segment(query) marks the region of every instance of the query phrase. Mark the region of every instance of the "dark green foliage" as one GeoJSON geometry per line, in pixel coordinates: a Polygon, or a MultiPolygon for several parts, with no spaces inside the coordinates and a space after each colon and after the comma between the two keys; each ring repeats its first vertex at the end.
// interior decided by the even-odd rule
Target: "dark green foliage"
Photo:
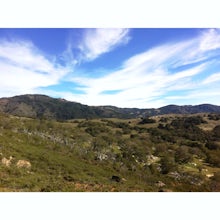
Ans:
{"type": "Polygon", "coordinates": [[[210,150],[220,150],[220,142],[209,141],[205,144],[205,148],[206,147],[210,150]]]}
{"type": "Polygon", "coordinates": [[[185,141],[182,141],[181,144],[184,145],[191,146],[189,147],[196,148],[202,148],[203,144],[201,142],[197,141],[194,141],[189,140],[185,141]]]}
{"type": "Polygon", "coordinates": [[[176,135],[183,137],[192,141],[205,141],[208,137],[209,134],[205,132],[197,126],[200,125],[202,123],[204,123],[204,120],[199,117],[181,117],[183,118],[178,118],[173,120],[170,124],[173,127],[169,129],[171,130],[172,128],[174,133],[175,131],[176,135]]]}
{"type": "Polygon", "coordinates": [[[220,120],[220,114],[208,114],[208,118],[209,120],[213,120],[217,121],[220,120]]]}
{"type": "Polygon", "coordinates": [[[204,158],[205,160],[206,156],[206,155],[202,149],[195,147],[191,148],[188,149],[189,155],[190,153],[192,157],[204,158]]]}
{"type": "Polygon", "coordinates": [[[187,123],[193,125],[199,125],[203,123],[208,123],[200,116],[193,116],[185,118],[184,122],[187,124],[187,123]]]}
{"type": "Polygon", "coordinates": [[[159,156],[164,155],[165,152],[167,152],[168,148],[167,144],[163,143],[159,144],[157,144],[155,148],[156,148],[155,151],[155,155],[159,156]]]}
{"type": "Polygon", "coordinates": [[[202,123],[206,123],[201,116],[194,116],[190,117],[184,117],[178,118],[172,121],[171,124],[173,127],[179,129],[177,128],[182,128],[189,129],[195,126],[196,125],[200,125],[202,123]]]}
{"type": "Polygon", "coordinates": [[[211,177],[211,181],[212,179],[210,186],[209,184],[210,190],[210,191],[215,192],[219,192],[220,190],[220,173],[218,170],[218,173],[217,171],[213,177],[211,177]]]}
{"type": "Polygon", "coordinates": [[[151,118],[144,118],[138,123],[141,124],[149,124],[154,123],[157,121],[151,118]]]}
{"type": "Polygon", "coordinates": [[[168,174],[170,172],[174,171],[176,168],[176,166],[174,158],[171,156],[168,155],[164,156],[161,160],[161,173],[164,174],[168,174]]]}
{"type": "Polygon", "coordinates": [[[215,138],[220,139],[220,125],[217,125],[213,130],[214,136],[215,138]]]}
{"type": "Polygon", "coordinates": [[[183,163],[187,163],[193,160],[192,154],[190,153],[189,152],[188,147],[184,146],[181,146],[176,150],[175,155],[175,160],[176,162],[181,164],[183,163]]]}
{"type": "Polygon", "coordinates": [[[216,167],[220,167],[220,150],[215,150],[217,151],[209,151],[207,154],[207,156],[206,161],[212,165],[216,167]]]}
{"type": "Polygon", "coordinates": [[[168,122],[168,118],[164,117],[163,117],[158,121],[160,122],[167,123],[168,122]]]}
{"type": "Polygon", "coordinates": [[[153,128],[151,128],[149,129],[148,130],[151,135],[151,140],[156,143],[160,143],[166,141],[172,143],[176,143],[176,139],[175,134],[173,136],[170,130],[169,132],[163,129],[153,128]]]}
{"type": "Polygon", "coordinates": [[[97,138],[93,139],[92,145],[92,149],[96,151],[98,151],[109,147],[109,145],[107,141],[103,138],[97,138]]]}
{"type": "Polygon", "coordinates": [[[96,126],[91,126],[85,129],[86,132],[95,137],[96,136],[100,134],[101,133],[105,132],[109,132],[109,129],[105,127],[101,126],[100,126],[94,125],[96,126]]]}
{"type": "Polygon", "coordinates": [[[166,126],[160,123],[159,122],[158,128],[161,129],[166,129],[166,126]]]}

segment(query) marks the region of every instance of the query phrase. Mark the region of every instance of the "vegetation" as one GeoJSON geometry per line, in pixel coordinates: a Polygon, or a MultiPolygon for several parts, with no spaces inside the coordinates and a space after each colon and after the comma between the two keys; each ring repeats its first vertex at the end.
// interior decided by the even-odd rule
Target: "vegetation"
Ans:
{"type": "MultiPolygon", "coordinates": [[[[110,118],[117,118],[126,119],[139,118],[143,118],[143,123],[153,123],[153,121],[146,121],[154,119],[148,117],[152,116],[167,114],[182,114],[209,113],[215,113],[220,112],[220,106],[206,104],[194,106],[182,106],[170,105],[156,109],[149,109],[127,108],[119,108],[112,106],[89,106],[74,102],[70,102],[66,100],[62,99],[57,99],[53,98],[43,95],[22,95],[9,98],[0,98],[0,112],[8,113],[14,115],[24,117],[38,118],[45,119],[52,119],[61,121],[64,120],[76,119],[83,118],[81,119],[110,118]]],[[[209,119],[217,121],[220,117],[216,114],[209,114],[209,119]]]]}
{"type": "Polygon", "coordinates": [[[0,191],[37,191],[41,192],[50,191],[148,191],[220,191],[219,177],[220,173],[220,125],[219,114],[171,115],[166,115],[133,119],[120,119],[114,118],[65,120],[45,119],[44,117],[32,118],[13,116],[9,114],[0,113],[0,191]],[[32,166],[18,166],[18,161],[28,161],[32,166]]]}

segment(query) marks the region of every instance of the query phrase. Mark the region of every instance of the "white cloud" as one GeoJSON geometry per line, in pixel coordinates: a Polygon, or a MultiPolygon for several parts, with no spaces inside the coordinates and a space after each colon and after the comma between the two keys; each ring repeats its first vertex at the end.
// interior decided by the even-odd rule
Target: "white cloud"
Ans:
{"type": "Polygon", "coordinates": [[[214,74],[213,74],[206,78],[202,83],[203,84],[207,84],[214,83],[220,81],[220,73],[216,73],[214,74]]]}
{"type": "Polygon", "coordinates": [[[105,29],[106,28],[100,28],[98,29],[90,29],[86,30],[82,39],[82,41],[79,46],[78,46],[82,54],[83,58],[84,59],[89,60],[93,60],[100,56],[100,55],[108,52],[112,50],[116,47],[120,45],[126,44],[129,40],[130,39],[128,35],[129,31],[129,30],[124,28],[124,29],[117,28],[113,29],[109,28],[105,29]]]}
{"type": "Polygon", "coordinates": [[[189,44],[180,53],[178,57],[178,61],[176,62],[175,66],[182,65],[186,65],[197,62],[204,61],[208,58],[213,57],[220,54],[220,51],[216,51],[220,49],[220,29],[206,29],[208,30],[202,32],[197,38],[190,40],[185,43],[189,44]]]}
{"type": "MultiPolygon", "coordinates": [[[[90,105],[115,105],[121,107],[138,107],[142,108],[155,107],[160,107],[167,104],[171,101],[175,104],[185,104],[209,102],[220,104],[217,98],[220,94],[219,86],[220,76],[219,70],[210,69],[215,65],[217,61],[208,61],[213,57],[219,55],[220,43],[220,31],[215,29],[207,30],[197,37],[193,39],[185,41],[161,45],[135,55],[124,61],[116,71],[106,70],[106,74],[99,78],[87,77],[81,77],[81,74],[77,74],[76,64],[79,60],[73,56],[71,44],[67,49],[64,54],[67,67],[60,66],[55,57],[49,58],[35,47],[31,42],[23,41],[0,41],[0,96],[9,96],[30,93],[42,93],[54,96],[59,96],[66,99],[90,105]],[[83,94],[76,94],[64,91],[60,92],[50,90],[46,87],[57,84],[71,71],[72,73],[74,67],[74,76],[70,81],[79,85],[78,90],[82,90],[83,94]],[[205,62],[197,62],[203,60],[205,62]],[[186,67],[183,65],[190,65],[186,67]]],[[[80,45],[81,54],[84,60],[91,61],[105,53],[109,52],[118,46],[128,42],[129,38],[129,31],[126,29],[88,29],[85,34],[80,45]]]]}
{"type": "Polygon", "coordinates": [[[44,71],[48,72],[52,70],[53,69],[53,65],[42,55],[40,53],[30,42],[20,41],[8,42],[10,41],[2,41],[4,42],[0,42],[0,55],[1,59],[4,59],[5,61],[20,67],[27,68],[33,71],[40,71],[44,72],[44,71]]]}
{"type": "Polygon", "coordinates": [[[206,51],[218,49],[220,48],[220,29],[209,29],[209,30],[203,33],[201,39],[200,43],[199,48],[201,51],[206,51]]]}
{"type": "MultiPolygon", "coordinates": [[[[159,46],[134,56],[124,62],[119,70],[113,72],[109,71],[105,76],[97,78],[73,77],[72,81],[84,87],[81,90],[86,93],[77,97],[78,102],[86,103],[92,105],[116,105],[120,107],[139,107],[143,108],[152,107],[160,107],[160,105],[169,104],[170,99],[167,97],[174,97],[174,95],[169,95],[170,92],[176,92],[178,98],[178,93],[184,91],[188,94],[184,99],[193,102],[196,98],[196,91],[201,92],[202,80],[200,79],[200,75],[205,74],[212,67],[213,63],[208,60],[218,53],[208,53],[220,46],[214,41],[215,45],[214,47],[206,43],[206,46],[201,47],[202,42],[209,42],[213,41],[213,32],[208,30],[200,36],[190,40],[177,43],[172,43],[159,46]],[[120,92],[113,94],[105,94],[105,91],[113,91],[116,90],[120,90],[120,92]],[[190,65],[185,70],[179,70],[186,64],[190,65]],[[201,63],[198,61],[203,59],[207,60],[201,63]],[[192,92],[193,96],[189,96],[192,92]]],[[[204,83],[211,83],[220,78],[218,73],[208,77],[204,83]]],[[[212,93],[208,92],[209,89],[215,89],[210,86],[206,89],[208,98],[212,93]]],[[[219,32],[214,31],[216,38],[220,36],[219,32]]],[[[176,103],[178,103],[178,99],[175,99],[176,103]]]]}
{"type": "Polygon", "coordinates": [[[46,58],[32,43],[25,41],[0,41],[0,79],[1,77],[0,86],[0,96],[8,96],[21,94],[28,93],[34,93],[38,87],[44,87],[49,86],[55,84],[67,73],[67,69],[60,66],[46,58]]]}
{"type": "Polygon", "coordinates": [[[186,71],[182,71],[170,76],[164,69],[159,69],[152,72],[145,72],[145,70],[141,71],[137,70],[137,72],[130,71],[129,67],[120,71],[116,72],[104,77],[97,79],[92,79],[86,78],[78,79],[77,82],[86,87],[82,89],[87,95],[81,95],[77,97],[77,102],[87,103],[91,105],[114,105],[122,107],[140,107],[144,108],[149,107],[160,107],[165,102],[162,100],[156,100],[160,97],[169,91],[177,90],[190,89],[191,84],[182,83],[190,77],[197,74],[205,68],[204,64],[186,71]],[[115,94],[103,94],[104,91],[110,91],[112,90],[123,90],[115,94]]]}

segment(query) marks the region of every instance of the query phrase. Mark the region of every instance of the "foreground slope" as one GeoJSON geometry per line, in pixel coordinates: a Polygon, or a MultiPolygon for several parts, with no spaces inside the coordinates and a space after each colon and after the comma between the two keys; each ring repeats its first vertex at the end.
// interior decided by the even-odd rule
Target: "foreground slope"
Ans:
{"type": "Polygon", "coordinates": [[[220,191],[220,114],[215,114],[187,115],[189,116],[177,115],[159,116],[152,118],[126,120],[122,119],[83,119],[64,121],[25,118],[6,114],[0,114],[0,191],[220,191]],[[23,161],[24,166],[18,166],[18,161],[23,161]]]}

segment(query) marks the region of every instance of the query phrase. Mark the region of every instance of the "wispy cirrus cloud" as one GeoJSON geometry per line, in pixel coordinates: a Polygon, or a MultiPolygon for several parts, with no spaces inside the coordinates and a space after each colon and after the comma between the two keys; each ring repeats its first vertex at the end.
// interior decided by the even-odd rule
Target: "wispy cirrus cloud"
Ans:
{"type": "Polygon", "coordinates": [[[0,86],[0,92],[1,96],[8,96],[29,93],[33,93],[40,87],[44,87],[52,85],[57,83],[68,71],[67,69],[61,66],[52,59],[50,60],[29,41],[13,40],[15,41],[1,40],[0,43],[0,79],[1,77],[0,86]]]}
{"type": "Polygon", "coordinates": [[[207,60],[208,59],[212,58],[219,54],[220,44],[220,29],[209,29],[205,31],[202,31],[198,37],[188,41],[187,44],[188,44],[184,49],[179,55],[181,55],[181,57],[179,56],[177,61],[176,62],[175,66],[187,65],[189,64],[207,60]]]}
{"type": "Polygon", "coordinates": [[[207,51],[218,49],[220,48],[220,29],[210,29],[207,31],[202,33],[201,39],[199,43],[199,50],[202,51],[206,52],[207,51]]]}
{"type": "Polygon", "coordinates": [[[129,34],[129,30],[124,28],[123,29],[117,28],[100,28],[98,29],[87,29],[84,33],[82,39],[82,40],[78,46],[81,52],[84,59],[89,60],[93,60],[105,53],[109,52],[115,48],[121,45],[127,44],[130,38],[128,34],[129,34]]]}
{"type": "MultiPolygon", "coordinates": [[[[81,69],[84,63],[93,61],[104,54],[112,51],[116,48],[129,42],[131,33],[126,29],[85,29],[82,36],[75,42],[69,41],[65,50],[62,55],[62,63],[57,56],[49,57],[37,48],[31,41],[15,40],[0,40],[0,96],[9,96],[28,93],[42,93],[53,96],[59,96],[70,100],[92,105],[115,105],[121,107],[139,107],[143,108],[154,107],[159,107],[168,104],[194,104],[208,102],[215,104],[219,104],[218,98],[220,93],[220,75],[219,71],[220,41],[220,30],[216,29],[208,29],[201,31],[199,35],[191,39],[165,43],[139,53],[134,55],[120,63],[116,70],[106,69],[103,67],[101,77],[100,74],[91,74],[86,70],[81,69]],[[52,86],[61,84],[60,90],[55,90],[52,86]],[[69,87],[74,87],[69,90],[64,87],[66,81],[69,87]]],[[[93,73],[97,71],[92,69],[93,73]]]]}
{"type": "Polygon", "coordinates": [[[74,42],[68,43],[66,48],[62,55],[54,55],[54,57],[49,57],[42,52],[30,41],[18,39],[14,38],[10,40],[4,39],[0,39],[0,96],[9,96],[28,93],[44,92],[48,86],[58,85],[69,72],[73,73],[76,64],[82,61],[90,61],[100,56],[129,41],[129,29],[85,29],[82,38],[80,38],[78,42],[74,42]],[[75,55],[72,50],[73,45],[78,49],[75,55]]]}
{"type": "Polygon", "coordinates": [[[67,61],[68,59],[68,64],[73,63],[74,65],[82,62],[90,62],[96,59],[102,55],[111,51],[115,49],[120,46],[125,45],[128,43],[131,38],[129,34],[129,29],[123,28],[93,28],[91,29],[85,29],[80,31],[78,38],[74,36],[72,39],[71,34],[69,37],[66,50],[64,52],[64,56],[67,61]]]}
{"type": "Polygon", "coordinates": [[[213,74],[205,79],[206,80],[202,81],[203,86],[204,85],[212,83],[220,83],[220,73],[215,73],[213,74]]]}
{"type": "Polygon", "coordinates": [[[160,46],[155,47],[142,53],[136,55],[125,61],[117,71],[108,71],[106,75],[98,78],[82,77],[73,77],[72,81],[84,87],[81,89],[85,94],[74,97],[77,101],[93,105],[117,105],[123,107],[150,107],[154,106],[158,107],[167,104],[171,104],[167,102],[173,100],[176,104],[180,99],[184,105],[184,101],[188,104],[191,102],[203,102],[202,95],[194,95],[206,84],[207,97],[213,93],[212,83],[219,79],[219,75],[211,71],[212,66],[218,63],[213,57],[220,56],[220,46],[219,41],[220,35],[220,31],[215,29],[211,29],[203,32],[198,36],[190,40],[165,44],[160,46]],[[107,94],[105,91],[116,91],[120,91],[107,94]]]}

